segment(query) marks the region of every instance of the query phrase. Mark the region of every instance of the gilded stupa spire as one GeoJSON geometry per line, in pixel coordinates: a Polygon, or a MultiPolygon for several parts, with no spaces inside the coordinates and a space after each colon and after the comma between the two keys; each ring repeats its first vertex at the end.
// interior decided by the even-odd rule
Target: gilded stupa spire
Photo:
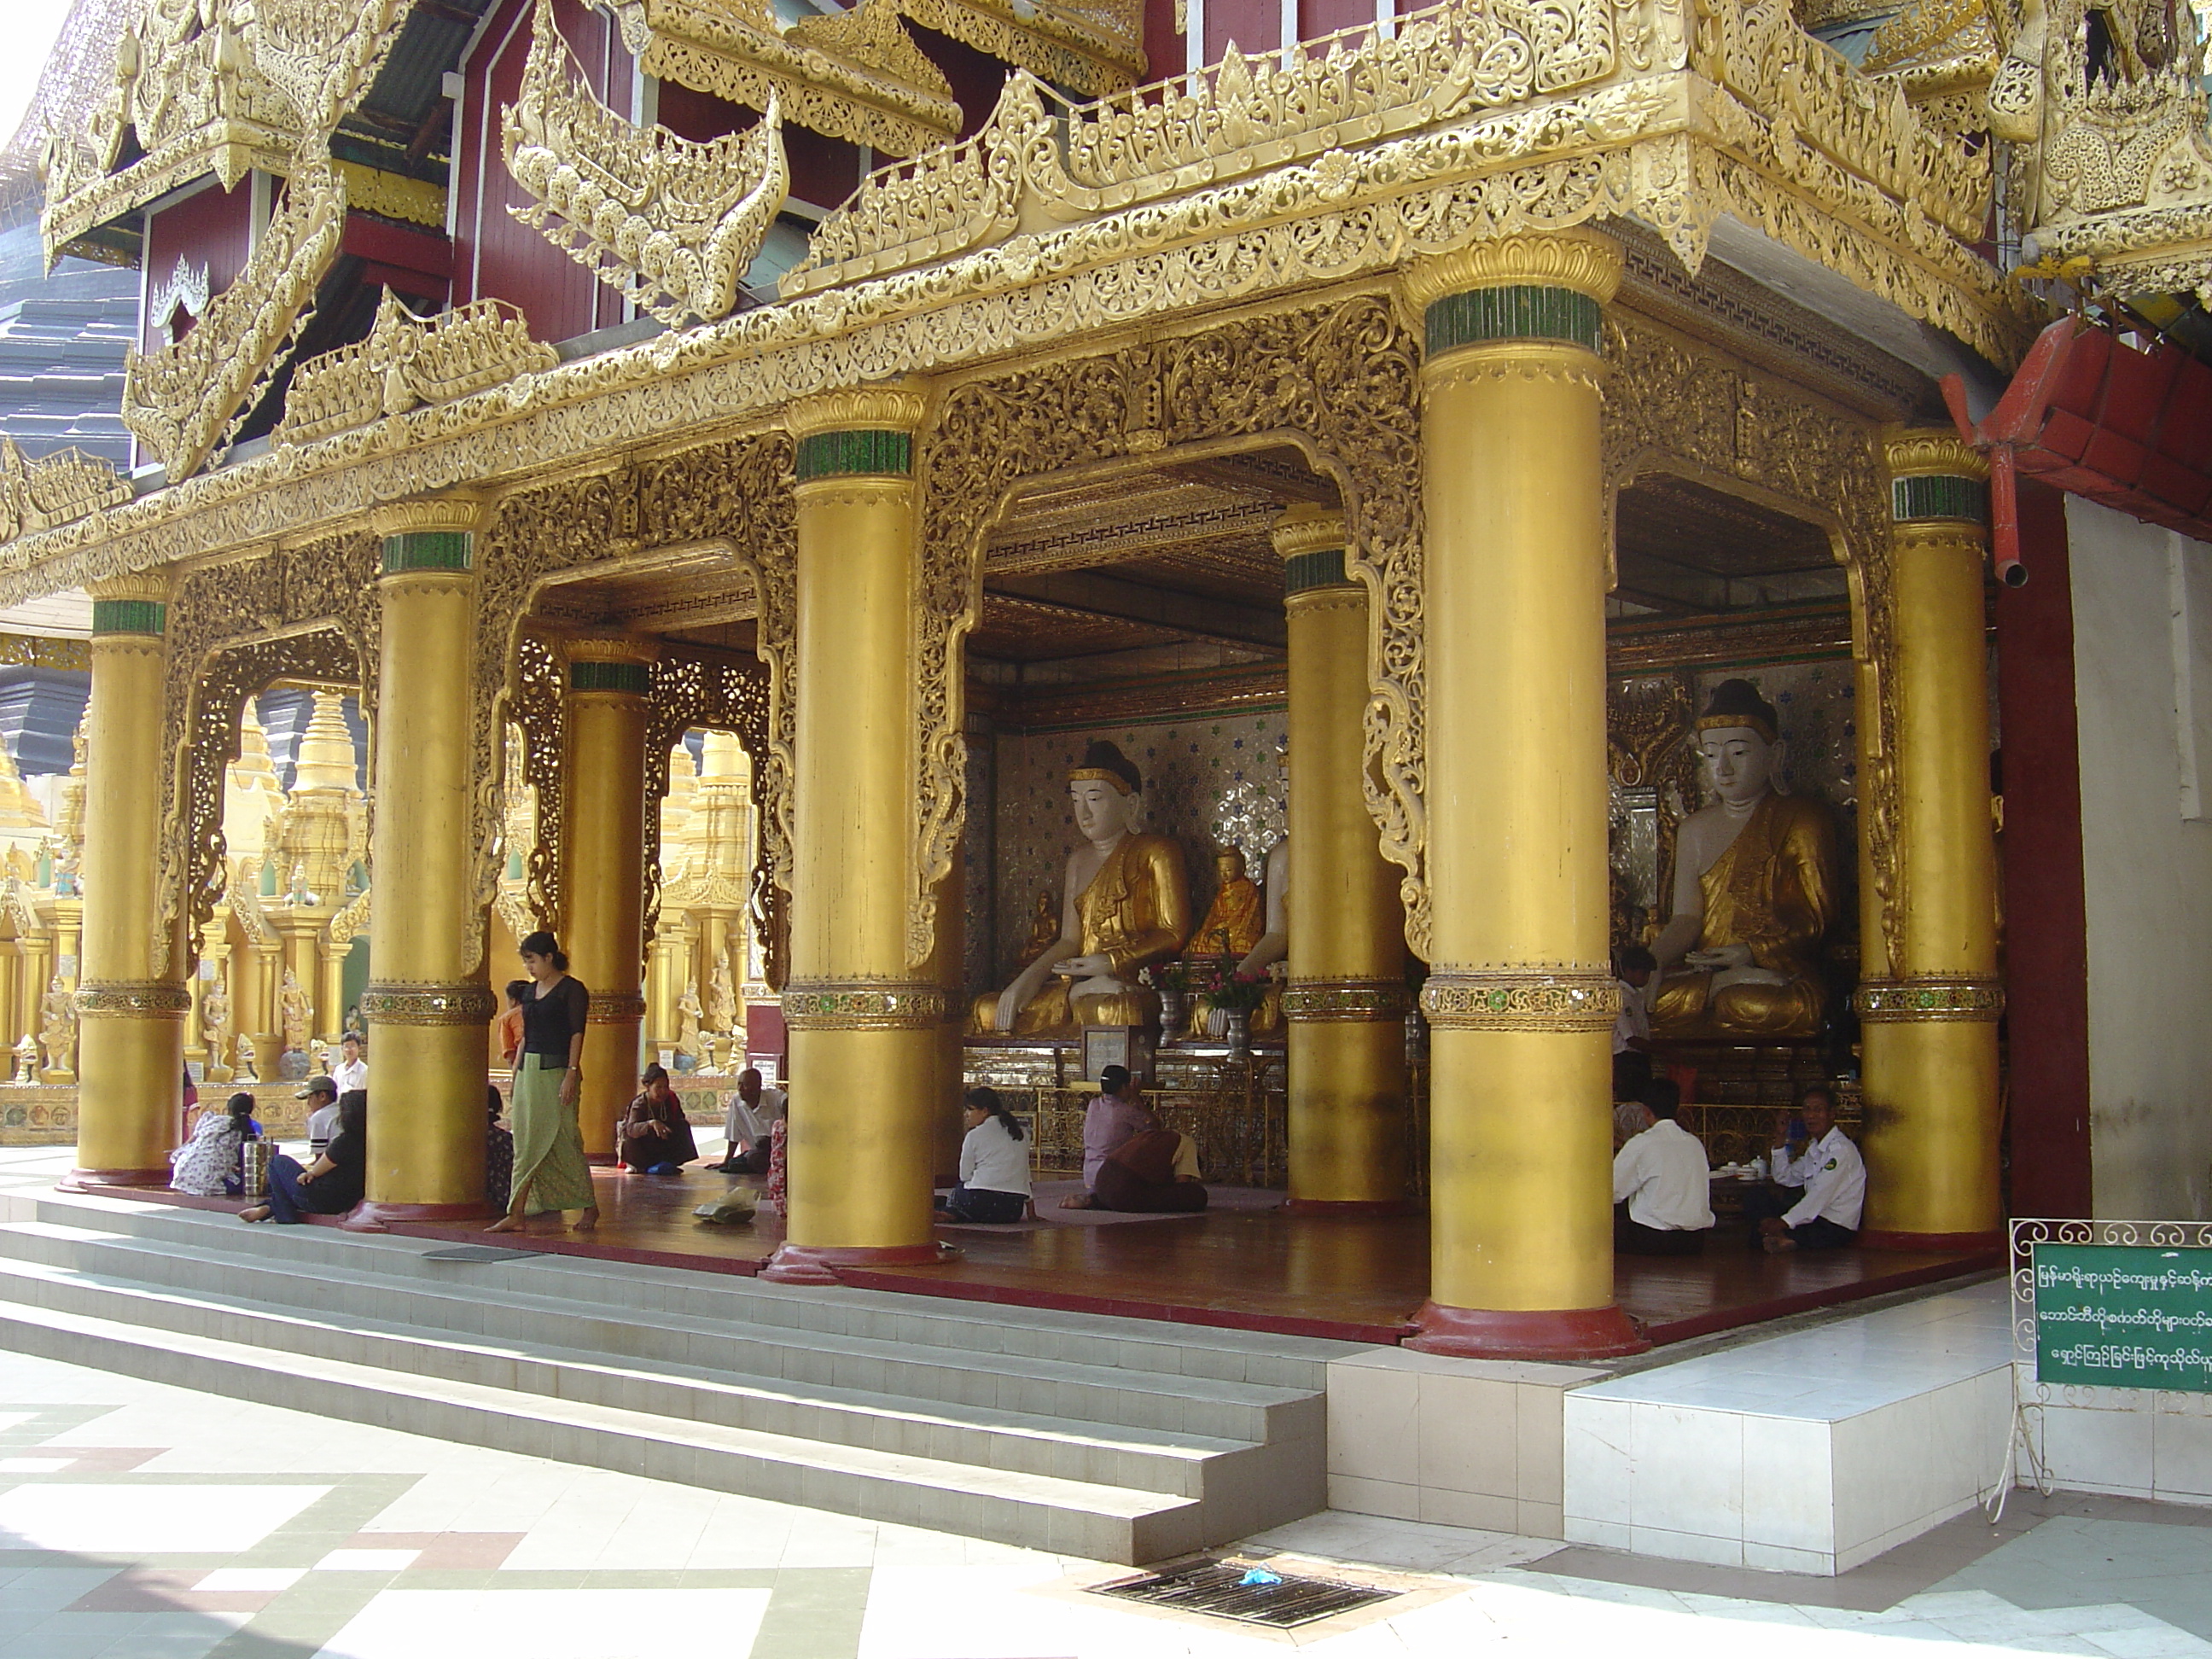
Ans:
{"type": "Polygon", "coordinates": [[[313,715],[299,744],[292,793],[295,795],[308,792],[348,793],[356,789],[357,767],[353,739],[343,716],[341,696],[319,690],[314,694],[313,715]]]}
{"type": "Polygon", "coordinates": [[[45,817],[39,805],[26,789],[14,758],[3,744],[0,744],[0,832],[10,830],[30,830],[42,832],[46,829],[45,817]]]}

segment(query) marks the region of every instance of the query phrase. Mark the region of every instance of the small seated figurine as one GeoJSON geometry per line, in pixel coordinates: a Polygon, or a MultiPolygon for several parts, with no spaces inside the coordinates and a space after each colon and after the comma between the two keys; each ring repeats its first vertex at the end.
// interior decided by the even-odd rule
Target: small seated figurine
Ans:
{"type": "Polygon", "coordinates": [[[1818,951],[1840,911],[1841,877],[1832,819],[1820,802],[1776,793],[1770,782],[1783,755],[1776,712],[1747,680],[1732,679],[1717,685],[1698,727],[1698,746],[1717,800],[1682,820],[1677,836],[1673,916],[1652,945],[1662,975],[1650,995],[1650,1028],[1653,1037],[1802,1039],[1819,1035],[1826,996],[1818,951]]]}
{"type": "Polygon", "coordinates": [[[1094,740],[1068,780],[1075,823],[1086,844],[1075,849],[1066,862],[1060,936],[999,994],[985,994],[974,1004],[971,1028],[977,1034],[1070,1036],[1084,1026],[1134,1026],[1158,1019],[1158,995],[1137,981],[1140,969],[1177,955],[1189,932],[1188,884],[1181,846],[1169,837],[1133,832],[1141,802],[1141,775],[1115,744],[1094,740]]]}
{"type": "Polygon", "coordinates": [[[1241,850],[1231,846],[1217,854],[1215,862],[1219,887],[1208,909],[1190,940],[1190,949],[1195,953],[1244,956],[1254,948],[1262,933],[1261,895],[1260,887],[1246,872],[1246,860],[1241,850]]]}

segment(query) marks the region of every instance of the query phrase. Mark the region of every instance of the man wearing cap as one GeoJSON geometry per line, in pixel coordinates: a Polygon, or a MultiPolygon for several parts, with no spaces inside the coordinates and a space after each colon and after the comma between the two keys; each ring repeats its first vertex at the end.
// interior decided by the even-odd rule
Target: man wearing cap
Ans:
{"type": "Polygon", "coordinates": [[[307,1132],[311,1144],[311,1159],[322,1155],[337,1128],[339,1116],[337,1085],[330,1076],[321,1075],[309,1079],[295,1097],[307,1103],[307,1132]]]}

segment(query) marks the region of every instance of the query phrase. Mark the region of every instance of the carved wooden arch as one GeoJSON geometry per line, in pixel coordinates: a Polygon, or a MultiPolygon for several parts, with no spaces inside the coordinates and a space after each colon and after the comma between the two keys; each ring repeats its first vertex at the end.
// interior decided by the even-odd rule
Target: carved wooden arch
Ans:
{"type": "Polygon", "coordinates": [[[763,816],[763,840],[779,847],[775,878],[788,890],[792,748],[795,721],[788,694],[795,607],[792,443],[779,429],[729,438],[515,492],[497,501],[477,541],[471,732],[476,782],[471,817],[477,854],[477,890],[464,924],[469,959],[482,957],[484,915],[498,888],[504,760],[503,726],[518,696],[519,639],[538,592],[564,576],[678,544],[712,543],[726,546],[759,596],[758,653],[766,665],[769,707],[765,755],[756,757],[756,799],[773,807],[774,835],[763,816]]]}
{"type": "MultiPolygon", "coordinates": [[[[507,718],[521,732],[523,784],[535,793],[537,834],[526,852],[524,905],[539,927],[561,933],[567,921],[563,852],[559,830],[562,820],[567,750],[567,705],[562,665],[556,645],[544,635],[524,630],[516,642],[507,718]]],[[[502,793],[514,781],[503,779],[502,793]]]]}
{"type": "Polygon", "coordinates": [[[363,532],[192,570],[177,582],[167,615],[161,811],[161,837],[153,927],[153,960],[165,961],[179,947],[185,969],[196,958],[199,930],[212,915],[217,898],[208,887],[227,850],[222,828],[226,767],[240,753],[240,719],[246,701],[284,678],[356,686],[374,751],[376,663],[381,629],[378,595],[379,538],[363,532]]]}
{"type": "Polygon", "coordinates": [[[1607,515],[1620,489],[1638,475],[1663,471],[1787,513],[1824,530],[1847,577],[1862,736],[1859,766],[1860,831],[1893,961],[1900,954],[1894,877],[1897,816],[1894,696],[1889,672],[1896,647],[1888,502],[1875,427],[1814,395],[1630,313],[1616,310],[1607,318],[1607,355],[1613,366],[1607,386],[1602,440],[1607,515]]]}
{"type": "Polygon", "coordinates": [[[907,901],[908,966],[919,969],[934,948],[936,886],[950,870],[964,819],[963,641],[981,617],[984,541],[1019,483],[1035,475],[1198,445],[1294,446],[1340,481],[1348,526],[1347,571],[1370,590],[1369,805],[1385,856],[1402,867],[1408,944],[1427,954],[1419,391],[1420,343],[1389,294],[1371,290],[1273,314],[1244,317],[1096,354],[958,383],[942,398],[921,451],[923,527],[913,647],[917,734],[915,787],[920,824],[907,901]]]}

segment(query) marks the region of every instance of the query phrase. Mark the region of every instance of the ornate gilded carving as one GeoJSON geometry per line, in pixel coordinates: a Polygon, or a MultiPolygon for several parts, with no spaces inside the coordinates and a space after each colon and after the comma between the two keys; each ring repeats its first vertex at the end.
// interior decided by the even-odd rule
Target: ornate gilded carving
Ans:
{"type": "Polygon", "coordinates": [[[364,989],[358,1005],[369,1025],[445,1026],[487,1024],[495,1011],[496,1005],[489,987],[482,983],[434,984],[398,982],[372,982],[364,989]]]}
{"type": "Polygon", "coordinates": [[[65,523],[132,498],[131,483],[110,463],[71,447],[33,460],[24,456],[12,438],[0,438],[0,543],[65,523]]]}
{"type": "Polygon", "coordinates": [[[165,981],[87,981],[75,994],[76,1012],[80,1017],[183,1019],[191,1008],[191,997],[182,984],[165,981]]]}
{"type": "Polygon", "coordinates": [[[1969,978],[1872,980],[1863,982],[1853,996],[1853,1009],[1865,1023],[1996,1022],[2003,1012],[2005,999],[2001,981],[1969,978]]]}
{"type": "Polygon", "coordinates": [[[303,444],[420,406],[445,403],[554,366],[560,361],[554,348],[532,340],[520,310],[501,300],[483,300],[428,318],[417,316],[386,289],[367,339],[298,364],[286,394],[284,414],[273,435],[279,445],[303,444]]]}
{"type": "Polygon", "coordinates": [[[697,726],[732,732],[751,763],[750,795],[758,831],[756,860],[744,900],[764,948],[767,983],[779,988],[784,981],[788,945],[789,805],[771,793],[771,781],[781,777],[788,793],[788,770],[772,763],[770,737],[774,711],[768,664],[687,652],[672,646],[653,665],[646,739],[647,787],[644,836],[646,882],[645,936],[648,946],[657,930],[664,876],[659,860],[662,802],[667,793],[669,755],[684,731],[697,726]]]}
{"type": "Polygon", "coordinates": [[[781,994],[781,1009],[787,1026],[795,1029],[937,1029],[951,1016],[952,994],[935,984],[892,981],[828,981],[790,985],[781,994]]]}
{"type": "Polygon", "coordinates": [[[1330,980],[1294,977],[1281,995],[1283,1018],[1294,1023],[1369,1023],[1401,1020],[1413,1005],[1413,994],[1403,981],[1330,980]]]}
{"type": "Polygon", "coordinates": [[[1367,750],[1376,772],[1367,785],[1385,856],[1403,866],[1409,943],[1425,955],[1428,901],[1423,878],[1421,582],[1416,343],[1386,299],[1370,295],[964,384],[946,394],[922,449],[923,560],[914,625],[919,835],[908,902],[908,961],[916,967],[931,955],[935,933],[935,890],[949,870],[961,830],[965,755],[960,643],[980,616],[983,541],[1018,478],[1195,443],[1240,439],[1299,442],[1349,484],[1347,573],[1369,587],[1370,625],[1367,750]]]}
{"type": "Polygon", "coordinates": [[[1540,963],[1498,969],[1440,968],[1424,982],[1419,1004],[1431,1025],[1478,1030],[1556,1032],[1611,1029],[1620,1011],[1619,987],[1609,971],[1571,964],[1549,971],[1540,963]]]}
{"type": "Polygon", "coordinates": [[[423,225],[443,232],[447,218],[447,193],[442,186],[424,180],[343,161],[332,163],[346,187],[348,203],[355,209],[382,217],[423,225]]]}
{"type": "MultiPolygon", "coordinates": [[[[534,805],[530,845],[523,849],[525,876],[524,902],[533,925],[561,934],[567,925],[562,839],[568,721],[563,665],[555,644],[542,635],[525,631],[516,643],[513,688],[506,711],[510,728],[520,734],[520,781],[534,805]]],[[[501,755],[511,761],[514,750],[506,749],[501,755]]]]}
{"type": "Polygon", "coordinates": [[[909,19],[1035,75],[1048,84],[1092,98],[1118,92],[1142,78],[1146,67],[1142,0],[897,0],[897,10],[909,19]]]}
{"type": "Polygon", "coordinates": [[[849,12],[807,19],[785,32],[767,0],[614,0],[625,44],[644,71],[757,110],[777,101],[790,118],[810,129],[896,155],[908,155],[957,136],[962,113],[942,76],[919,52],[898,21],[896,0],[864,0],[849,12]]]}
{"type": "Polygon", "coordinates": [[[688,317],[712,320],[735,308],[744,276],[786,198],[788,182],[777,100],[771,94],[764,118],[750,130],[700,143],[657,125],[641,129],[609,110],[573,67],[548,0],[538,0],[533,36],[518,101],[502,112],[502,143],[509,173],[535,202],[510,212],[646,311],[676,326],[688,317]]]}
{"type": "Polygon", "coordinates": [[[50,258],[72,239],[210,172],[228,189],[250,168],[289,174],[302,155],[318,157],[338,118],[366,87],[398,33],[410,0],[366,0],[333,6],[326,0],[147,0],[118,43],[113,85],[84,129],[56,134],[44,159],[47,198],[41,228],[50,258]]]}
{"type": "Polygon", "coordinates": [[[374,535],[358,534],[195,570],[181,578],[170,601],[160,823],[165,827],[151,925],[157,961],[167,951],[181,905],[185,907],[188,946],[225,896],[222,822],[225,768],[240,755],[240,718],[245,702],[282,678],[360,685],[362,707],[373,710],[380,616],[374,581],[380,548],[374,535]]]}
{"type": "Polygon", "coordinates": [[[226,440],[226,432],[252,393],[280,368],[325,272],[337,255],[345,219],[345,191],[326,162],[300,172],[235,281],[210,301],[197,325],[184,337],[149,356],[131,348],[126,359],[122,419],[137,437],[161,459],[168,479],[179,480],[197,471],[226,440]]]}

